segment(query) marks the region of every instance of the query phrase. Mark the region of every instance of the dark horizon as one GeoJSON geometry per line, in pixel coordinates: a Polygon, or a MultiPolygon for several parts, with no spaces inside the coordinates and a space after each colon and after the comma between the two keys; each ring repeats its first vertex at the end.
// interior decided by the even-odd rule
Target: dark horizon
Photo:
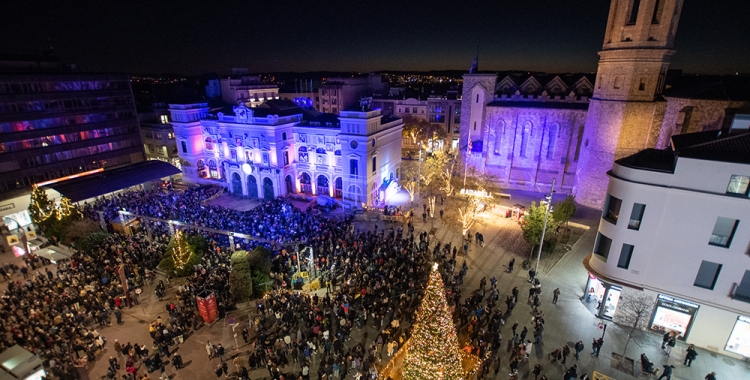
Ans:
{"type": "MultiPolygon", "coordinates": [[[[533,71],[553,73],[596,72],[610,2],[509,1],[466,4],[446,1],[414,2],[381,1],[376,4],[345,2],[308,2],[287,6],[284,1],[256,3],[229,1],[218,4],[182,2],[167,0],[152,4],[142,1],[115,3],[82,1],[71,4],[29,0],[4,2],[0,7],[0,19],[7,34],[0,41],[0,54],[38,55],[49,50],[64,62],[73,63],[89,71],[123,72],[135,74],[154,73],[180,73],[187,76],[208,73],[226,74],[234,67],[247,68],[254,73],[334,71],[344,72],[398,71],[402,72],[468,70],[479,46],[479,66],[482,71],[533,71]]],[[[750,73],[750,30],[745,23],[750,15],[750,6],[735,0],[717,0],[708,4],[685,2],[678,28],[671,68],[694,74],[723,74],[750,73]]]]}

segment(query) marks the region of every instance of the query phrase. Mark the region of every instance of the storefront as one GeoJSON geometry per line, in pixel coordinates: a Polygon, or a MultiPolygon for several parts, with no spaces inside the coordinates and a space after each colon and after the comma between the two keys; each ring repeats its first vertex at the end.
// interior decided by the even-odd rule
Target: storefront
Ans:
{"type": "Polygon", "coordinates": [[[650,330],[661,333],[670,332],[677,332],[679,340],[686,340],[695,317],[700,306],[694,303],[676,298],[666,295],[660,294],[659,293],[650,324],[650,330]]]}
{"type": "Polygon", "coordinates": [[[594,275],[589,273],[586,287],[587,291],[585,297],[581,300],[586,303],[588,308],[594,313],[596,317],[611,320],[615,314],[622,290],[620,286],[615,285],[602,281],[594,275]]]}
{"type": "Polygon", "coordinates": [[[750,358],[750,317],[743,316],[739,316],[736,322],[725,348],[726,351],[733,352],[746,358],[750,358]]]}

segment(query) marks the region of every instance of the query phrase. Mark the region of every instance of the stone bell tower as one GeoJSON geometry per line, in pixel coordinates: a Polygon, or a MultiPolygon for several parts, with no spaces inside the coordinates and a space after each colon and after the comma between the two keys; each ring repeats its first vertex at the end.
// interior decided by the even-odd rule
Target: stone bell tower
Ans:
{"type": "Polygon", "coordinates": [[[608,183],[607,173],[615,160],[655,146],[662,120],[666,103],[658,99],[663,89],[668,66],[672,55],[675,35],[683,0],[612,0],[600,58],[594,92],[590,102],[586,120],[574,190],[577,202],[591,207],[602,208],[608,183]]]}

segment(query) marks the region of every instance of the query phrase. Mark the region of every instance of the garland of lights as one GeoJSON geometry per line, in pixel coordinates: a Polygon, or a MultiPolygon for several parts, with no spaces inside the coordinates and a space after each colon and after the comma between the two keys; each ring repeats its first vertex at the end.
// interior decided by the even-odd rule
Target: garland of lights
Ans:
{"type": "Polygon", "coordinates": [[[192,253],[185,238],[183,233],[179,230],[175,230],[174,243],[171,253],[171,256],[173,260],[176,269],[181,270],[185,267],[189,260],[192,253]]]}
{"type": "Polygon", "coordinates": [[[443,287],[443,282],[435,264],[431,273],[422,302],[417,312],[413,335],[409,340],[402,372],[404,380],[424,380],[428,379],[445,380],[458,380],[464,377],[461,352],[459,348],[457,334],[448,307],[443,287]]]}
{"type": "Polygon", "coordinates": [[[33,222],[38,224],[45,221],[54,215],[56,211],[52,202],[47,197],[45,191],[33,184],[32,189],[29,212],[33,222]]]}

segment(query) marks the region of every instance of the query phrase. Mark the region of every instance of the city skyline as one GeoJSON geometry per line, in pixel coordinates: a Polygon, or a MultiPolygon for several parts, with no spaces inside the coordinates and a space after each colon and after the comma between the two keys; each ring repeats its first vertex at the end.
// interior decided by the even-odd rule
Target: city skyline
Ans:
{"type": "MultiPolygon", "coordinates": [[[[480,70],[524,70],[554,72],[595,72],[609,8],[608,2],[586,2],[564,3],[543,1],[530,4],[517,1],[463,5],[445,1],[400,3],[384,1],[375,5],[349,2],[303,3],[291,8],[280,2],[255,4],[228,2],[223,4],[162,2],[153,5],[144,3],[108,4],[85,2],[69,5],[31,1],[3,4],[0,19],[6,27],[6,37],[0,41],[0,53],[32,55],[48,51],[86,70],[135,73],[172,72],[187,74],[226,73],[233,67],[248,67],[252,72],[357,71],[362,72],[384,70],[416,71],[468,69],[479,47],[480,70]]],[[[692,73],[723,74],[750,72],[750,47],[743,42],[750,39],[750,30],[741,27],[747,6],[732,0],[719,0],[705,10],[693,2],[685,3],[675,43],[676,53],[670,67],[692,73]]]]}

